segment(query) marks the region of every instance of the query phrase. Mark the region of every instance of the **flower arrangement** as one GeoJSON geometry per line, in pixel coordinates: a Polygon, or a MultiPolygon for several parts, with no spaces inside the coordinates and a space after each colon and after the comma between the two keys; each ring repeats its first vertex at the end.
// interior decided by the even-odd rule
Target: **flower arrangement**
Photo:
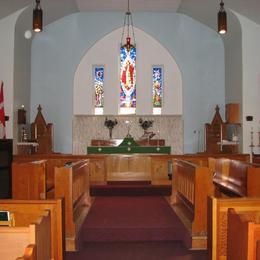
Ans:
{"type": "Polygon", "coordinates": [[[151,120],[144,120],[141,118],[139,118],[139,124],[143,129],[145,131],[149,128],[153,126],[153,122],[155,121],[151,120]]]}
{"type": "Polygon", "coordinates": [[[107,119],[106,117],[104,124],[109,130],[109,138],[112,139],[112,130],[117,123],[118,123],[116,119],[115,120],[107,119]]]}
{"type": "Polygon", "coordinates": [[[117,126],[117,122],[118,123],[116,119],[115,120],[107,119],[106,117],[104,125],[108,128],[110,129],[111,127],[113,129],[116,124],[117,126]]]}

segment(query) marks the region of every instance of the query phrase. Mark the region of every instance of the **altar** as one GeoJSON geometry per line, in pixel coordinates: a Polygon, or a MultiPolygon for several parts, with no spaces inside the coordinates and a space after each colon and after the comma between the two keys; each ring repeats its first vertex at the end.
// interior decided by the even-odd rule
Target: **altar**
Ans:
{"type": "Polygon", "coordinates": [[[136,141],[131,137],[127,137],[123,139],[105,140],[92,140],[91,144],[92,145],[87,147],[87,154],[132,154],[136,153],[155,154],[170,154],[171,152],[171,147],[169,146],[165,146],[164,144],[164,140],[160,139],[152,140],[153,139],[147,140],[140,140],[136,141]]]}

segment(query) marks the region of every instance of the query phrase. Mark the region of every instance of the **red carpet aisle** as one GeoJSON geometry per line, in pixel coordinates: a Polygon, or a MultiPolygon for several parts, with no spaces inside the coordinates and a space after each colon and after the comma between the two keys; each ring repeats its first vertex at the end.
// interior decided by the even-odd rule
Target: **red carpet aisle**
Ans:
{"type": "Polygon", "coordinates": [[[172,189],[171,185],[159,185],[131,184],[127,184],[121,183],[123,184],[114,184],[96,185],[92,185],[91,188],[90,193],[91,191],[91,196],[170,196],[171,194],[171,189],[172,189]]]}
{"type": "Polygon", "coordinates": [[[78,259],[105,260],[121,260],[125,259],[138,260],[154,259],[158,260],[175,259],[199,259],[201,260],[206,259],[206,251],[188,252],[180,242],[186,235],[183,226],[166,201],[163,197],[147,196],[114,197],[96,197],[95,201],[83,225],[81,232],[81,250],[76,253],[67,253],[66,260],[78,259]]]}

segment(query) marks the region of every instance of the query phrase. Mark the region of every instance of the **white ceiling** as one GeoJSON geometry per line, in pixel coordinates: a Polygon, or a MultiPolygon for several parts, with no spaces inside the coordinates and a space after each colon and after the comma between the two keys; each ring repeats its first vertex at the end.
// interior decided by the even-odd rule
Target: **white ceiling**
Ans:
{"type": "MultiPolygon", "coordinates": [[[[178,10],[180,3],[181,5],[181,0],[130,0],[129,3],[130,9],[132,12],[139,11],[166,11],[175,12],[178,10]]],[[[127,9],[127,0],[124,1],[120,0],[85,0],[75,0],[77,4],[80,11],[120,11],[125,12],[127,9]]]]}
{"type": "MultiPolygon", "coordinates": [[[[198,20],[211,27],[215,26],[216,22],[216,16],[219,9],[219,4],[220,0],[130,0],[130,9],[132,12],[141,11],[157,11],[178,12],[186,14],[198,20]]],[[[44,23],[47,24],[63,16],[79,11],[120,11],[125,12],[127,8],[127,0],[41,0],[42,7],[45,12],[46,19],[44,23]]],[[[224,0],[226,10],[227,9],[231,9],[247,17],[260,25],[260,0],[224,0]]],[[[0,0],[0,19],[20,9],[29,5],[32,9],[35,5],[35,0],[0,0]]]]}

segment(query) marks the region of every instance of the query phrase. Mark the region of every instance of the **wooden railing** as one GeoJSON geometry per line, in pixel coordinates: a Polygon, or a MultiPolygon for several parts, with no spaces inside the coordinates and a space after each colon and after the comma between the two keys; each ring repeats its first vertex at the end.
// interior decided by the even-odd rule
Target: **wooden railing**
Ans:
{"type": "Polygon", "coordinates": [[[207,196],[212,195],[213,191],[213,186],[212,182],[213,174],[209,169],[209,168],[193,164],[189,162],[180,160],[173,160],[173,167],[172,190],[171,203],[173,208],[187,229],[189,233],[191,239],[191,243],[184,241],[187,247],[194,249],[198,248],[205,249],[207,242],[207,218],[205,217],[207,212],[207,196]]]}
{"type": "Polygon", "coordinates": [[[65,202],[65,222],[66,250],[71,251],[76,250],[75,242],[80,228],[83,221],[86,216],[91,204],[90,194],[89,173],[89,160],[83,160],[73,163],[69,164],[65,166],[55,168],[55,190],[54,194],[55,198],[64,198],[65,202]]]}

